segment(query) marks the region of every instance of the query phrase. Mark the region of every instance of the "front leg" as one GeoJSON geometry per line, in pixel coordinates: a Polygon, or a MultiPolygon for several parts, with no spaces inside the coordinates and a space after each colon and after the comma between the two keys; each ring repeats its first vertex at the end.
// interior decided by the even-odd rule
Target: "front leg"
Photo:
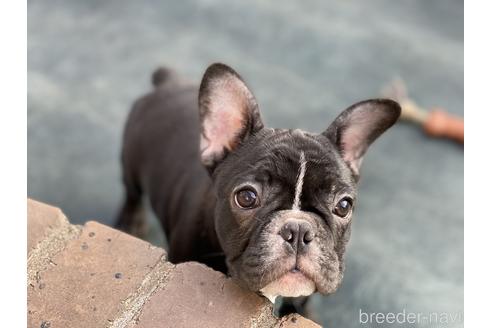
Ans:
{"type": "Polygon", "coordinates": [[[295,297],[297,298],[286,297],[282,298],[280,307],[279,308],[279,318],[292,313],[296,313],[309,318],[313,318],[311,308],[308,304],[309,296],[295,297]]]}

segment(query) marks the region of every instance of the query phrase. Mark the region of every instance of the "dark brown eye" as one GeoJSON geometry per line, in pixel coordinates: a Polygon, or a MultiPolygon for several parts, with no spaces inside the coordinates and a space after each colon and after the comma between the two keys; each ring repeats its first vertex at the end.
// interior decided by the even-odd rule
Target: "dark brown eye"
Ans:
{"type": "Polygon", "coordinates": [[[242,208],[248,209],[253,208],[258,206],[258,197],[256,191],[253,190],[248,188],[249,189],[242,189],[235,193],[235,201],[238,206],[242,208]]]}
{"type": "Polygon", "coordinates": [[[352,201],[349,197],[345,197],[338,202],[333,211],[333,213],[340,217],[344,218],[345,217],[349,214],[352,208],[352,201]]]}

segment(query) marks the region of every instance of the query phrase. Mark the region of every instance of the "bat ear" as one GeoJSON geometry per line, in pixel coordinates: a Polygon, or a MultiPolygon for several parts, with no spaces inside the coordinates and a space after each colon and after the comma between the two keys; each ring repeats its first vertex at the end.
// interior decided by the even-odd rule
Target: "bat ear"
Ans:
{"type": "Polygon", "coordinates": [[[200,146],[202,163],[212,172],[217,164],[225,158],[228,153],[236,149],[238,145],[250,136],[263,128],[257,103],[254,96],[240,76],[231,68],[223,64],[217,63],[208,67],[202,79],[199,92],[199,109],[201,128],[201,139],[200,146]]]}
{"type": "Polygon", "coordinates": [[[358,177],[361,163],[364,155],[368,148],[378,137],[395,123],[399,117],[401,112],[400,105],[394,101],[387,99],[371,99],[354,104],[345,110],[340,114],[323,134],[335,145],[352,171],[355,177],[358,177]]]}

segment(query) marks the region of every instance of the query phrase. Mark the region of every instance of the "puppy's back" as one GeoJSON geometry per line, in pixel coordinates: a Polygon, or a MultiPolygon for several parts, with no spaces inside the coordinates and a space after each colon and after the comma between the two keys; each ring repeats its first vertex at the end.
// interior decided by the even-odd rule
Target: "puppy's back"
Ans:
{"type": "Polygon", "coordinates": [[[123,137],[122,160],[124,175],[124,179],[128,180],[143,192],[149,196],[152,207],[159,217],[166,217],[165,227],[181,217],[190,215],[181,206],[189,202],[197,185],[208,184],[210,179],[206,171],[201,164],[199,154],[199,137],[200,129],[198,113],[198,87],[181,78],[171,70],[160,68],[152,74],[153,91],[137,100],[133,106],[126,123],[123,137]]]}

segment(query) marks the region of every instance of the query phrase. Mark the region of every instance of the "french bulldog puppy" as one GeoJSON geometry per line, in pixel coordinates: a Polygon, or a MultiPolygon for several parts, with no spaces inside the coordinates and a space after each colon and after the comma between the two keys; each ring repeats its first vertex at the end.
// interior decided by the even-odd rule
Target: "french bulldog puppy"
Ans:
{"type": "Polygon", "coordinates": [[[168,69],[158,69],[153,76],[154,90],[136,101],[125,126],[122,154],[123,178],[126,194],[117,225],[121,229],[140,236],[146,230],[141,197],[146,195],[165,232],[169,245],[170,262],[198,261],[229,275],[247,289],[261,293],[273,301],[277,296],[290,297],[307,296],[315,292],[326,294],[335,292],[343,277],[345,248],[349,239],[353,210],[357,197],[357,185],[362,159],[368,148],[381,134],[395,123],[400,114],[400,106],[392,100],[374,99],[356,103],[345,110],[320,134],[296,130],[271,128],[264,126],[255,97],[241,77],[231,68],[222,64],[213,64],[206,71],[199,87],[183,81],[168,69]]]}

